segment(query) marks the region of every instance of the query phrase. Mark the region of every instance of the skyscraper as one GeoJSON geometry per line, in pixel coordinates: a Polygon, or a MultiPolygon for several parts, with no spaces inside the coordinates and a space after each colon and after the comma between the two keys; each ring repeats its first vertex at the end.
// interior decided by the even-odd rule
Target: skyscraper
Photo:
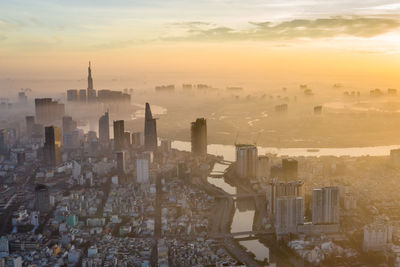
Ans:
{"type": "Polygon", "coordinates": [[[304,197],[304,182],[299,180],[300,181],[295,181],[286,183],[282,182],[278,182],[277,180],[273,180],[268,184],[267,191],[268,207],[268,211],[270,215],[275,214],[277,209],[277,199],[281,197],[289,196],[296,197],[304,197]]]}
{"type": "Polygon", "coordinates": [[[100,117],[99,122],[99,140],[100,144],[105,144],[109,143],[109,138],[110,140],[109,133],[109,115],[106,111],[104,115],[100,117]]]}
{"type": "Polygon", "coordinates": [[[94,90],[93,86],[93,82],[91,70],[91,63],[89,60],[88,73],[88,81],[87,96],[87,100],[88,102],[92,102],[96,100],[96,90],[94,90]]]}
{"type": "Polygon", "coordinates": [[[125,148],[129,148],[131,145],[131,133],[129,132],[124,132],[124,146],[125,148]]]}
{"type": "Polygon", "coordinates": [[[114,149],[116,150],[120,150],[124,149],[125,132],[124,129],[124,120],[113,121],[114,137],[114,149]]]}
{"type": "Polygon", "coordinates": [[[285,196],[277,198],[277,209],[275,218],[276,218],[275,224],[276,234],[282,234],[297,233],[297,226],[304,223],[304,197],[289,196],[285,196]]]}
{"type": "Polygon", "coordinates": [[[153,151],[157,149],[157,138],[156,121],[157,120],[152,117],[152,114],[149,103],[146,103],[145,112],[145,128],[144,126],[145,134],[145,149],[153,151]]]}
{"type": "Polygon", "coordinates": [[[40,123],[52,123],[56,120],[60,120],[64,115],[65,111],[65,107],[64,104],[59,103],[55,101],[50,98],[36,98],[35,101],[35,106],[36,120],[40,123]]]}
{"type": "Polygon", "coordinates": [[[91,63],[89,60],[88,73],[88,88],[86,89],[91,90],[95,89],[93,87],[93,81],[91,71],[91,63]]]}
{"type": "Polygon", "coordinates": [[[62,121],[62,127],[63,135],[71,132],[75,130],[77,126],[77,125],[76,121],[73,120],[71,116],[63,116],[62,121]]]}
{"type": "Polygon", "coordinates": [[[313,224],[339,224],[339,187],[325,187],[323,188],[316,188],[312,190],[312,220],[313,224]]]}
{"type": "Polygon", "coordinates": [[[241,178],[255,178],[256,176],[257,164],[257,147],[253,145],[249,145],[239,144],[237,145],[236,146],[236,172],[238,177],[241,178]]]}
{"type": "Polygon", "coordinates": [[[38,184],[37,184],[35,188],[35,208],[42,213],[46,213],[46,212],[50,211],[50,200],[49,189],[46,185],[38,184]]]}
{"type": "Polygon", "coordinates": [[[49,127],[45,127],[45,137],[44,152],[44,156],[45,164],[49,165],[50,166],[56,166],[61,163],[61,137],[60,130],[58,127],[54,126],[47,126],[49,127]]]}
{"type": "Polygon", "coordinates": [[[197,121],[191,123],[191,150],[193,154],[200,156],[205,156],[207,153],[207,128],[206,119],[204,118],[199,118],[195,120],[197,121]]]}

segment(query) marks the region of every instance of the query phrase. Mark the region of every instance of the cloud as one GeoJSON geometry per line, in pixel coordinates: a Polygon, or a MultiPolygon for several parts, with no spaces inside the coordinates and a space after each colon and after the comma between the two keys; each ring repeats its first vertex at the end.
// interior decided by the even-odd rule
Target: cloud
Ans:
{"type": "Polygon", "coordinates": [[[221,26],[216,26],[212,24],[206,24],[200,25],[198,24],[194,27],[187,23],[187,28],[185,32],[182,36],[166,38],[163,38],[167,40],[198,40],[211,41],[234,40],[258,40],[263,41],[284,40],[288,40],[304,38],[313,39],[334,37],[341,36],[350,36],[367,38],[383,34],[394,30],[400,28],[400,20],[390,17],[363,17],[354,16],[350,17],[335,17],[312,19],[296,19],[282,22],[275,24],[267,21],[263,22],[248,22],[252,27],[242,30],[221,26]]]}

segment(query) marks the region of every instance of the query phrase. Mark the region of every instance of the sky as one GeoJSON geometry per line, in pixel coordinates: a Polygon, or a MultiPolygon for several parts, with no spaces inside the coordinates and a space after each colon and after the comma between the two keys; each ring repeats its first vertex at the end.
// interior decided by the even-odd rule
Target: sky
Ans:
{"type": "Polygon", "coordinates": [[[1,0],[0,5],[0,79],[82,79],[86,74],[87,61],[92,60],[98,79],[155,79],[160,82],[182,79],[220,79],[235,82],[274,80],[278,81],[318,79],[328,82],[349,81],[374,85],[395,86],[400,83],[400,4],[396,1],[292,0],[197,0],[92,0],[1,0]]]}

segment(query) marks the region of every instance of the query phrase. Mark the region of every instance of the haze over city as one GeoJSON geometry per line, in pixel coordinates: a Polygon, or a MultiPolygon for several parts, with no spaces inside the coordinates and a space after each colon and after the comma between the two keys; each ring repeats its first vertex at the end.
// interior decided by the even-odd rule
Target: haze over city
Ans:
{"type": "Polygon", "coordinates": [[[15,0],[0,2],[0,266],[136,266],[144,267],[229,266],[233,267],[340,266],[400,266],[400,59],[400,4],[395,1],[315,1],[206,0],[202,1],[116,0],[80,1],[15,0]]]}

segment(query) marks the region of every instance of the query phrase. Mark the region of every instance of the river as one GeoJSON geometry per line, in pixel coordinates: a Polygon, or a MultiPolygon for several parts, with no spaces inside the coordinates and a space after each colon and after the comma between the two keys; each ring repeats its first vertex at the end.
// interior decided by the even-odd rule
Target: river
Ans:
{"type": "MultiPolygon", "coordinates": [[[[399,145],[394,145],[390,146],[361,147],[347,148],[320,148],[319,151],[310,151],[306,148],[287,148],[277,149],[279,148],[258,147],[258,154],[273,153],[279,156],[285,155],[290,156],[351,156],[356,157],[369,155],[372,156],[385,156],[389,155],[391,149],[399,148],[399,145]]],[[[231,232],[239,232],[252,230],[253,221],[255,213],[254,202],[252,207],[250,200],[241,200],[240,203],[235,202],[235,211],[231,226],[231,232]]],[[[256,260],[262,261],[266,258],[270,260],[269,248],[258,240],[250,240],[248,241],[239,241],[239,243],[249,251],[254,254],[256,260]]],[[[235,146],[231,145],[226,145],[212,144],[207,147],[209,154],[223,156],[226,161],[235,161],[235,146]]],[[[224,178],[219,178],[207,177],[208,182],[222,189],[230,194],[237,194],[237,188],[225,182],[224,178]]],[[[190,142],[178,141],[172,141],[172,148],[185,151],[190,151],[191,147],[190,142]]],[[[211,173],[220,174],[224,172],[228,165],[216,163],[211,173]]],[[[279,259],[276,259],[278,266],[279,264],[279,259]]]]}
{"type": "MultiPolygon", "coordinates": [[[[287,148],[265,147],[258,147],[258,154],[261,155],[268,153],[276,154],[278,156],[285,156],[296,157],[303,156],[307,157],[314,156],[318,157],[321,156],[338,156],[336,157],[345,156],[357,157],[366,156],[386,156],[390,155],[390,150],[400,148],[400,145],[390,145],[386,146],[357,147],[335,148],[287,148]]],[[[235,145],[209,144],[207,148],[209,154],[223,156],[226,161],[235,161],[235,145]]],[[[172,147],[179,150],[187,151],[191,151],[191,143],[183,141],[172,141],[172,147]]]]}

